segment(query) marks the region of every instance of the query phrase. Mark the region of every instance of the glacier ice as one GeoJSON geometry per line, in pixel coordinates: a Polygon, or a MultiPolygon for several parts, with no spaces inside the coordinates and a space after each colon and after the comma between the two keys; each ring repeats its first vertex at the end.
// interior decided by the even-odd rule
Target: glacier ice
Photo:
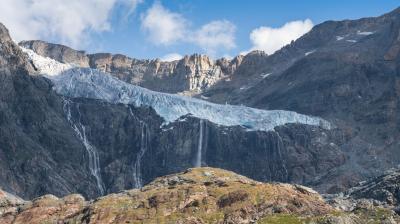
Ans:
{"type": "Polygon", "coordinates": [[[219,125],[228,126],[242,126],[249,130],[273,131],[275,127],[290,123],[298,123],[310,125],[320,126],[327,129],[331,129],[331,124],[325,120],[317,117],[300,114],[292,111],[278,110],[263,110],[242,106],[217,104],[194,98],[172,94],[155,92],[147,89],[124,82],[108,74],[95,69],[76,67],[72,65],[60,63],[52,59],[40,56],[31,50],[20,47],[22,50],[28,54],[40,74],[48,78],[53,82],[55,91],[61,95],[74,98],[84,98],[99,99],[111,103],[115,103],[130,104],[138,107],[143,106],[151,107],[164,119],[166,123],[173,122],[182,116],[190,114],[192,116],[212,122],[219,125]]]}

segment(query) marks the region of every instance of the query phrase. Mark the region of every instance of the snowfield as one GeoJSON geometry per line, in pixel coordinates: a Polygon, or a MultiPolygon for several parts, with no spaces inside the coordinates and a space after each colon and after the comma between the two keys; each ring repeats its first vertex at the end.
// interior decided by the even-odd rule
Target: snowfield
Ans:
{"type": "Polygon", "coordinates": [[[54,88],[57,93],[61,95],[73,98],[82,98],[99,99],[111,103],[115,103],[129,104],[138,107],[144,106],[151,107],[164,119],[166,123],[173,122],[184,115],[190,114],[195,117],[202,119],[208,120],[214,123],[225,126],[242,126],[250,130],[270,131],[279,126],[290,123],[296,123],[319,126],[329,130],[332,124],[320,118],[301,114],[292,111],[276,110],[264,110],[241,106],[215,104],[203,100],[177,95],[157,92],[124,82],[107,73],[94,69],[78,67],[71,65],[58,62],[52,59],[40,56],[28,49],[20,48],[27,54],[38,70],[40,74],[50,79],[54,84],[54,88]]]}

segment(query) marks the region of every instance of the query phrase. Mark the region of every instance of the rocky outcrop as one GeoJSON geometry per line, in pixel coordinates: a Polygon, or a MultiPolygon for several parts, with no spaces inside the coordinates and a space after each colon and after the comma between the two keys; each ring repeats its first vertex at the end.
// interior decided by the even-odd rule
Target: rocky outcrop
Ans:
{"type": "Polygon", "coordinates": [[[57,44],[48,44],[45,42],[40,40],[37,40],[33,41],[25,41],[20,44],[22,44],[28,48],[33,49],[39,54],[42,55],[46,55],[46,56],[62,62],[69,63],[82,67],[88,67],[89,65],[89,60],[84,51],[77,51],[70,48],[66,46],[57,44]]]}
{"type": "Polygon", "coordinates": [[[299,217],[308,216],[316,217],[326,215],[334,210],[323,201],[322,197],[317,193],[304,187],[285,184],[264,184],[227,171],[211,168],[196,168],[180,173],[159,178],[140,189],[129,190],[116,194],[107,195],[91,202],[85,201],[81,195],[71,195],[61,198],[50,195],[46,195],[13,207],[18,207],[17,212],[11,213],[5,213],[0,216],[0,223],[38,223],[134,223],[138,222],[146,223],[252,223],[275,214],[283,215],[288,214],[299,217]]]}
{"type": "Polygon", "coordinates": [[[18,213],[18,207],[24,205],[22,204],[26,203],[25,201],[18,197],[3,191],[0,188],[0,223],[10,223],[14,220],[14,216],[18,213]]]}
{"type": "Polygon", "coordinates": [[[325,201],[317,192],[304,186],[275,183],[261,183],[225,170],[205,167],[190,169],[183,172],[158,178],[142,188],[129,190],[104,196],[93,201],[86,201],[82,196],[74,194],[59,198],[52,195],[45,195],[30,201],[22,201],[15,204],[0,204],[0,209],[8,211],[0,214],[0,222],[6,224],[33,223],[142,223],[192,223],[196,224],[209,223],[282,223],[336,224],[379,223],[394,224],[400,222],[400,217],[389,209],[366,203],[359,203],[356,209],[349,211],[334,207],[325,201]]]}
{"type": "Polygon", "coordinates": [[[350,196],[357,199],[364,198],[371,199],[387,204],[391,206],[400,206],[400,170],[390,170],[385,174],[367,181],[362,182],[357,186],[351,189],[346,193],[350,196]]]}
{"type": "Polygon", "coordinates": [[[368,222],[385,223],[399,223],[398,216],[400,214],[399,203],[399,188],[400,174],[399,170],[388,170],[384,175],[361,182],[357,186],[339,194],[333,195],[325,195],[325,198],[328,204],[339,210],[349,213],[354,213],[369,217],[370,221],[368,222]],[[375,212],[376,213],[372,218],[370,214],[375,212]]]}
{"type": "Polygon", "coordinates": [[[101,70],[101,71],[110,73],[122,80],[132,84],[139,85],[152,90],[171,93],[193,94],[202,92],[204,90],[209,88],[214,85],[219,81],[226,78],[234,73],[241,63],[241,57],[237,57],[233,60],[221,59],[215,61],[204,55],[195,54],[190,56],[186,56],[181,60],[170,62],[163,62],[158,59],[154,60],[140,60],[128,57],[120,54],[114,55],[107,53],[87,54],[82,51],[78,51],[62,45],[48,43],[36,40],[37,41],[23,41],[19,45],[33,50],[40,55],[52,58],[60,62],[73,64],[82,67],[89,67],[101,70]]]}

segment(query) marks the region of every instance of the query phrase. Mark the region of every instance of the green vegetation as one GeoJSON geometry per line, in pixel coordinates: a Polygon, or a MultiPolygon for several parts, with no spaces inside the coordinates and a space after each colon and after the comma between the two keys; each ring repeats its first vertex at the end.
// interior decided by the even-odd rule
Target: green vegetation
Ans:
{"type": "Polygon", "coordinates": [[[276,214],[278,215],[274,215],[268,216],[262,219],[257,222],[259,224],[302,224],[303,222],[301,218],[297,216],[288,214],[276,214]]]}

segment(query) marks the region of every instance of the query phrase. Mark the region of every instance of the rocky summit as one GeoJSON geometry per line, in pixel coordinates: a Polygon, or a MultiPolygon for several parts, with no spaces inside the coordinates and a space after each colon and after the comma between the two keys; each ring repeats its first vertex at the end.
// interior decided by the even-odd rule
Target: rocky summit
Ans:
{"type": "Polygon", "coordinates": [[[191,223],[195,224],[206,223],[314,223],[324,224],[343,223],[395,223],[400,217],[390,210],[382,207],[358,208],[350,212],[337,209],[326,203],[320,195],[312,189],[298,185],[271,183],[261,183],[225,170],[205,167],[189,169],[184,172],[158,178],[142,188],[130,190],[104,196],[88,202],[80,195],[70,195],[59,198],[53,195],[45,195],[30,201],[24,201],[4,193],[0,194],[0,223],[8,224],[37,223],[146,223],[191,223]]]}
{"type": "Polygon", "coordinates": [[[142,60],[131,58],[119,54],[115,55],[108,53],[87,54],[82,51],[78,51],[63,45],[53,44],[38,40],[33,41],[23,41],[19,45],[33,50],[40,55],[52,58],[60,62],[72,64],[82,67],[88,67],[100,70],[111,74],[126,82],[144,87],[152,90],[171,93],[179,93],[187,95],[196,95],[216,84],[218,81],[228,79],[240,64],[242,60],[243,56],[239,56],[231,60],[225,58],[214,60],[205,55],[196,54],[184,57],[183,59],[170,62],[160,61],[159,59],[153,60],[142,60]]]}

